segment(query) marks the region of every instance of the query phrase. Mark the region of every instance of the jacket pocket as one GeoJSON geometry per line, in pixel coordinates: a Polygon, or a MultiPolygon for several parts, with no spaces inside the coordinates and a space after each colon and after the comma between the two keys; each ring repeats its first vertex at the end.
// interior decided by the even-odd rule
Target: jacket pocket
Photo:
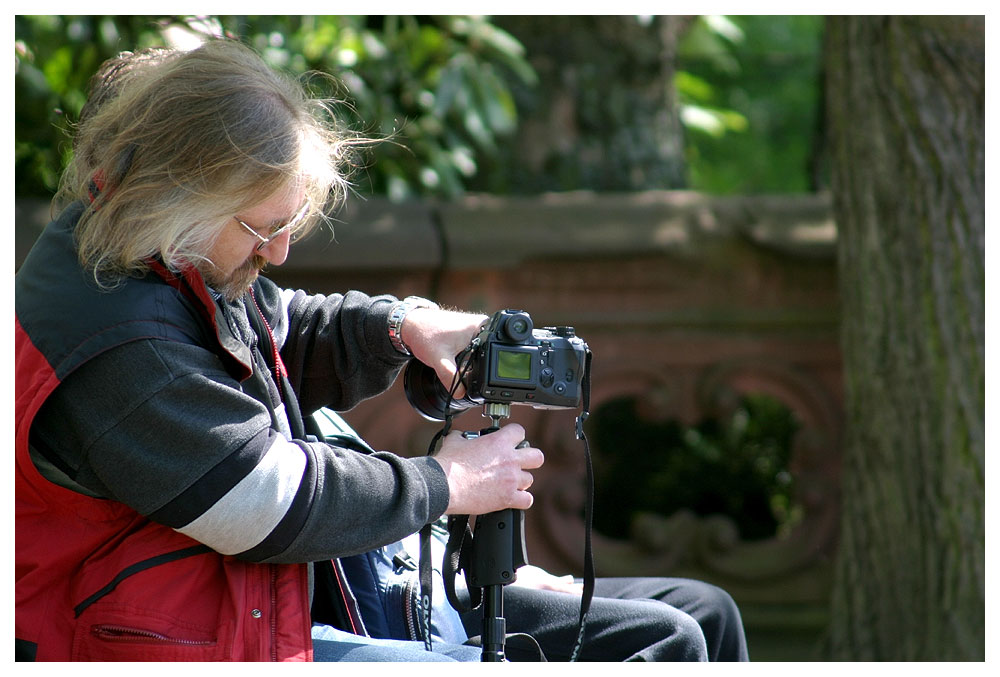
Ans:
{"type": "Polygon", "coordinates": [[[110,604],[96,603],[79,619],[73,642],[72,660],[81,661],[224,661],[232,659],[232,647],[228,639],[234,634],[227,626],[211,627],[189,623],[154,612],[110,604]]]}
{"type": "Polygon", "coordinates": [[[185,538],[165,538],[160,527],[151,527],[130,535],[121,541],[109,542],[106,548],[86,561],[74,577],[70,592],[74,622],[70,660],[95,661],[209,661],[230,659],[234,651],[235,600],[244,599],[241,575],[230,581],[222,558],[208,549],[185,538]]]}

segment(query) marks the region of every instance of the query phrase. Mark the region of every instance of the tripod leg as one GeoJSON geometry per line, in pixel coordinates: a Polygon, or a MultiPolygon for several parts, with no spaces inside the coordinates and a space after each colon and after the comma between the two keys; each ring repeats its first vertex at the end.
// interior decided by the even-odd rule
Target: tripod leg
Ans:
{"type": "Polygon", "coordinates": [[[485,590],[484,601],[482,650],[482,662],[505,662],[504,646],[506,635],[506,624],[503,612],[503,585],[490,585],[485,590]]]}

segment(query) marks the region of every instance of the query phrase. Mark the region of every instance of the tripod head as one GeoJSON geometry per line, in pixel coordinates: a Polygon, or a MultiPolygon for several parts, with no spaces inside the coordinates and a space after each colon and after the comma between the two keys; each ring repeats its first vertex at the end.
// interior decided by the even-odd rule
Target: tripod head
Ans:
{"type": "Polygon", "coordinates": [[[504,402],[486,402],[483,406],[483,416],[492,419],[492,429],[497,430],[500,426],[500,421],[504,420],[510,417],[511,407],[510,403],[504,402]]]}

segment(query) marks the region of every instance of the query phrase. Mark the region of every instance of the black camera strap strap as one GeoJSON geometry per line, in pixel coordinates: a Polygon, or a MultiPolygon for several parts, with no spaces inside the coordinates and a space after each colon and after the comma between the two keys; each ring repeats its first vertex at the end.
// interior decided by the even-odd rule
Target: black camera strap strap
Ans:
{"type": "MultiPolygon", "coordinates": [[[[458,611],[468,611],[478,607],[478,601],[468,608],[458,600],[455,590],[455,575],[462,566],[463,545],[471,540],[471,530],[468,515],[454,515],[448,517],[448,530],[449,534],[442,566],[442,576],[448,601],[458,611]]],[[[431,559],[431,544],[432,524],[427,524],[420,531],[418,567],[421,596],[421,624],[424,629],[424,642],[426,650],[432,650],[430,627],[433,593],[433,565],[431,559]]],[[[468,372],[471,365],[470,359],[476,339],[458,357],[458,367],[449,391],[445,411],[444,425],[434,436],[429,444],[428,455],[433,455],[437,449],[439,442],[450,433],[453,421],[451,410],[451,403],[464,375],[468,372]]],[[[470,589],[470,595],[475,594],[470,589]]]]}
{"type": "Polygon", "coordinates": [[[584,431],[584,424],[590,413],[592,352],[588,349],[586,353],[584,374],[582,380],[582,413],[577,417],[576,430],[577,438],[583,442],[585,454],[586,478],[585,517],[584,584],[579,621],[578,634],[570,659],[573,663],[578,660],[583,646],[587,616],[594,593],[596,580],[592,541],[592,532],[594,493],[594,474],[589,441],[584,431]]]}
{"type": "MultiPolygon", "coordinates": [[[[464,569],[467,552],[466,546],[471,542],[472,534],[469,515],[454,515],[448,517],[447,525],[448,535],[442,565],[442,576],[446,597],[451,606],[462,613],[476,609],[482,602],[482,590],[478,588],[469,588],[469,592],[471,603],[465,604],[458,598],[455,582],[458,570],[464,569]]],[[[430,630],[433,594],[433,564],[431,560],[432,546],[431,547],[432,525],[428,524],[420,530],[419,545],[418,572],[421,593],[420,620],[425,649],[431,652],[432,643],[430,630]]]]}
{"type": "MultiPolygon", "coordinates": [[[[422,528],[419,533],[418,575],[420,590],[420,604],[419,615],[425,649],[432,652],[431,620],[433,596],[433,570],[431,542],[433,523],[429,523],[422,528]]],[[[449,413],[445,418],[444,425],[434,436],[429,444],[427,455],[434,455],[439,443],[451,431],[452,417],[449,413]]],[[[454,593],[454,571],[448,567],[447,548],[442,573],[449,601],[451,601],[454,593]]],[[[450,410],[450,401],[459,381],[459,374],[456,374],[449,396],[449,406],[445,408],[450,410]]],[[[449,517],[449,533],[453,518],[449,517]]],[[[447,546],[451,546],[451,536],[447,546]]]]}
{"type": "Polygon", "coordinates": [[[458,571],[465,568],[468,553],[467,546],[472,538],[472,532],[469,515],[455,515],[448,518],[448,531],[449,535],[445,550],[442,574],[447,598],[452,607],[462,613],[476,609],[482,602],[482,591],[478,588],[469,588],[470,600],[468,604],[463,603],[457,596],[455,582],[458,571]]]}
{"type": "Polygon", "coordinates": [[[424,644],[427,651],[432,651],[431,621],[433,588],[433,566],[431,560],[432,545],[431,547],[432,524],[427,524],[419,531],[419,544],[418,571],[420,590],[420,607],[418,615],[421,626],[424,644]]]}

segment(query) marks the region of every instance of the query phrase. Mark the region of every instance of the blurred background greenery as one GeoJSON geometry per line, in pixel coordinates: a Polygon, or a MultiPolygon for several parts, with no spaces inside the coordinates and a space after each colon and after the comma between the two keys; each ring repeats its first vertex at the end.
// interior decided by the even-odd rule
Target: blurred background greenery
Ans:
{"type": "Polygon", "coordinates": [[[641,405],[632,398],[620,398],[604,403],[596,410],[588,434],[597,450],[595,457],[595,490],[604,506],[622,506],[627,509],[599,511],[594,517],[594,527],[604,535],[624,540],[631,539],[639,513],[670,515],[685,509],[699,516],[724,515],[732,519],[742,540],[751,541],[780,536],[794,528],[803,514],[795,500],[792,475],[788,470],[794,435],[799,426],[791,411],[777,399],[763,395],[743,396],[734,412],[722,419],[710,418],[688,427],[675,420],[649,421],[636,411],[641,405]]]}
{"type": "Polygon", "coordinates": [[[53,192],[70,149],[66,134],[85,101],[88,79],[102,61],[120,51],[169,44],[184,46],[201,34],[236,36],[257,48],[269,62],[295,73],[317,70],[335,74],[343,86],[320,94],[341,98],[344,122],[359,133],[393,138],[397,143],[380,144],[357,179],[359,192],[400,200],[417,196],[454,197],[471,190],[514,195],[584,189],[608,191],[685,188],[716,194],[809,192],[822,185],[820,143],[822,17],[811,16],[581,17],[364,16],[15,16],[15,192],[21,196],[44,196],[53,192]],[[531,137],[532,121],[544,113],[550,120],[555,109],[560,129],[531,137]],[[661,123],[665,116],[677,118],[679,129],[661,123]],[[666,141],[652,137],[662,127],[666,141]]]}

